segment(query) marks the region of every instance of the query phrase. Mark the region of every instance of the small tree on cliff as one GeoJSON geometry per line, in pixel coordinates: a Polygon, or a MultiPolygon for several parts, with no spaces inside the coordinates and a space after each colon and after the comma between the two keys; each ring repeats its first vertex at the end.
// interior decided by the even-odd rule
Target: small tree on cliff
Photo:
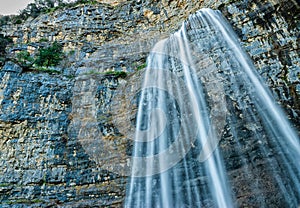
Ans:
{"type": "Polygon", "coordinates": [[[5,35],[0,34],[0,67],[3,66],[3,65],[7,58],[6,55],[7,57],[6,50],[6,46],[11,43],[12,43],[12,40],[11,39],[4,36],[5,35]]]}
{"type": "Polygon", "coordinates": [[[17,58],[16,61],[24,70],[28,70],[29,69],[33,66],[34,62],[34,58],[32,57],[31,56],[29,52],[27,51],[22,51],[18,53],[16,57],[17,58]]]}
{"type": "Polygon", "coordinates": [[[64,56],[64,54],[62,50],[62,45],[55,41],[52,45],[46,48],[43,48],[39,49],[39,50],[36,57],[36,62],[35,60],[36,65],[41,66],[48,67],[53,66],[57,66],[64,56]]]}

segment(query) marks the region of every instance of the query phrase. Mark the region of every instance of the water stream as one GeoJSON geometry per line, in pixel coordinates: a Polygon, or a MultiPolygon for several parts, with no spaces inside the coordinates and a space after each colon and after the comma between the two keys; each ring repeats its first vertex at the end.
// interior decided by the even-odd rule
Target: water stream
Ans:
{"type": "Polygon", "coordinates": [[[240,46],[238,39],[231,27],[222,16],[220,12],[207,9],[202,9],[190,17],[182,26],[180,30],[168,38],[157,43],[149,55],[142,89],[138,96],[139,104],[136,125],[135,141],[132,159],[132,170],[126,193],[125,207],[236,207],[249,205],[263,207],[297,207],[300,203],[300,150],[299,137],[288,122],[284,113],[277,105],[270,92],[259,76],[251,60],[240,46]]]}

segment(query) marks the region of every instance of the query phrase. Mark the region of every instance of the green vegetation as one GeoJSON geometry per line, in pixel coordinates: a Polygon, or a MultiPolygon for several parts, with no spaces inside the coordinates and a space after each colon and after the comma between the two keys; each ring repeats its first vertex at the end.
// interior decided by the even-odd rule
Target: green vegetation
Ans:
{"type": "Polygon", "coordinates": [[[21,24],[22,22],[22,20],[20,19],[18,19],[13,23],[17,24],[21,24]]]}
{"type": "Polygon", "coordinates": [[[38,66],[50,67],[51,66],[57,66],[64,56],[64,54],[62,50],[62,45],[55,41],[52,45],[46,48],[43,48],[39,49],[38,53],[36,56],[35,64],[38,66]]]}
{"type": "Polygon", "coordinates": [[[147,65],[148,64],[144,63],[143,64],[136,67],[137,72],[138,71],[147,67],[147,65]]]}
{"type": "Polygon", "coordinates": [[[45,67],[36,67],[32,70],[38,72],[43,72],[51,74],[60,74],[61,72],[57,70],[45,67]]]}
{"type": "Polygon", "coordinates": [[[16,55],[18,65],[22,67],[24,70],[28,70],[29,69],[33,66],[34,62],[34,58],[32,57],[31,56],[29,52],[27,51],[22,51],[18,53],[17,56],[16,55]]]}
{"type": "Polygon", "coordinates": [[[27,7],[19,12],[19,14],[17,15],[4,16],[0,17],[0,26],[7,24],[11,22],[15,24],[21,24],[23,20],[24,21],[30,17],[35,18],[41,14],[47,13],[51,13],[59,9],[61,9],[73,7],[79,4],[97,4],[97,0],[79,0],[72,2],[69,0],[34,0],[34,2],[27,5],[27,7]]]}
{"type": "Polygon", "coordinates": [[[6,183],[2,183],[1,182],[0,187],[7,187],[13,184],[6,183]]]}
{"type": "Polygon", "coordinates": [[[74,2],[75,5],[82,4],[95,4],[98,2],[95,0],[78,0],[74,2]]]}
{"type": "Polygon", "coordinates": [[[41,43],[46,42],[48,42],[48,39],[46,38],[42,38],[38,41],[41,43]]]}
{"type": "Polygon", "coordinates": [[[65,76],[69,79],[73,79],[77,76],[73,75],[67,75],[65,76]]]}
{"type": "Polygon", "coordinates": [[[108,71],[103,74],[108,75],[112,75],[118,77],[123,78],[123,79],[127,77],[127,73],[123,71],[108,71]]]}
{"type": "Polygon", "coordinates": [[[16,58],[12,60],[20,66],[22,67],[23,71],[31,71],[44,72],[54,74],[58,74],[61,72],[50,68],[51,67],[57,66],[60,62],[65,56],[62,50],[62,45],[57,42],[54,42],[53,44],[45,48],[40,48],[35,56],[31,55],[28,51],[20,51],[20,52],[16,54],[16,58]]]}
{"type": "Polygon", "coordinates": [[[0,35],[0,67],[3,66],[3,65],[7,58],[5,57],[7,56],[6,51],[6,46],[14,41],[11,40],[13,39],[8,38],[1,34],[0,35]]]}
{"type": "Polygon", "coordinates": [[[0,26],[5,25],[9,22],[11,21],[11,16],[3,16],[1,17],[0,18],[0,26]]]}
{"type": "Polygon", "coordinates": [[[68,52],[68,55],[72,56],[73,55],[74,55],[76,51],[74,50],[72,50],[68,52]]]}
{"type": "Polygon", "coordinates": [[[85,72],[84,71],[83,75],[93,75],[102,74],[104,73],[93,70],[89,70],[91,71],[85,72]]]}
{"type": "Polygon", "coordinates": [[[31,204],[37,203],[41,203],[45,202],[39,199],[30,200],[28,199],[16,199],[14,200],[13,200],[5,202],[5,203],[9,205],[20,204],[31,204]]]}
{"type": "Polygon", "coordinates": [[[91,70],[85,73],[82,74],[87,75],[103,75],[114,76],[118,78],[123,78],[123,79],[127,77],[127,73],[123,71],[110,71],[102,72],[98,72],[94,70],[91,70]]]}

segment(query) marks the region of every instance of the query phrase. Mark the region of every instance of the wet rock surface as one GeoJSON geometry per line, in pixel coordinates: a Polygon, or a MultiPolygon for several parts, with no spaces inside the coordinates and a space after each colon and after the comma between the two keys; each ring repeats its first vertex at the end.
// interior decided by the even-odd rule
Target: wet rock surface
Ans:
{"type": "MultiPolygon", "coordinates": [[[[219,9],[230,22],[241,41],[242,45],[253,61],[258,71],[271,89],[275,98],[283,107],[296,130],[300,131],[299,115],[300,111],[299,100],[300,86],[299,75],[300,71],[299,42],[299,4],[295,1],[200,1],[188,0],[186,1],[126,1],[114,6],[110,4],[82,5],[63,11],[59,10],[27,21],[21,25],[9,25],[2,28],[1,33],[13,38],[14,44],[8,50],[13,53],[23,47],[33,53],[45,43],[43,38],[50,42],[57,40],[64,44],[64,49],[68,56],[60,68],[61,74],[56,75],[46,73],[22,72],[21,68],[8,61],[0,71],[0,201],[2,207],[120,207],[123,202],[127,180],[122,171],[113,169],[116,167],[122,169],[122,163],[126,167],[131,145],[127,140],[129,136],[127,127],[115,128],[129,121],[134,122],[134,110],[129,116],[124,110],[137,108],[133,102],[128,102],[127,97],[123,103],[119,92],[126,93],[125,87],[129,89],[128,96],[135,95],[130,89],[136,90],[142,75],[127,78],[132,84],[114,76],[105,76],[101,73],[109,70],[124,71],[134,74],[137,69],[144,68],[147,54],[157,41],[176,31],[188,16],[203,7],[219,9]],[[95,130],[89,133],[101,135],[100,143],[104,150],[100,162],[86,149],[93,146],[84,146],[80,139],[86,136],[80,129],[86,120],[92,126],[86,127],[95,130]],[[114,160],[108,156],[113,152],[118,158],[114,160]],[[115,118],[119,119],[117,123],[113,122],[115,118]],[[120,98],[114,100],[115,95],[120,98]]],[[[234,188],[238,205],[259,206],[265,198],[259,198],[259,193],[254,193],[244,185],[253,180],[258,187],[261,182],[267,184],[268,190],[262,190],[270,196],[264,203],[281,207],[285,206],[276,195],[276,189],[266,173],[268,168],[256,147],[262,141],[250,139],[255,128],[239,122],[242,137],[242,149],[235,149],[229,127],[225,128],[223,138],[219,144],[224,155],[230,179],[236,184],[234,188]],[[255,176],[248,176],[243,173],[243,168],[247,164],[249,169],[254,171],[261,167],[257,173],[266,180],[255,182],[255,176]],[[249,158],[242,162],[238,156],[239,151],[247,152],[249,158]]],[[[227,93],[228,104],[235,108],[235,104],[227,93]]],[[[229,117],[227,122],[234,122],[229,117]]]]}
{"type": "MultiPolygon", "coordinates": [[[[0,130],[1,140],[0,145],[1,149],[0,160],[1,165],[0,188],[1,192],[0,197],[2,207],[26,207],[31,206],[35,207],[58,206],[63,204],[68,207],[93,206],[116,206],[121,203],[124,191],[125,178],[98,166],[89,158],[78,139],[78,132],[72,128],[75,120],[72,116],[72,108],[75,104],[72,99],[74,91],[74,80],[63,76],[55,76],[44,73],[20,73],[20,69],[14,65],[8,65],[13,67],[4,67],[1,72],[1,115],[0,130]]],[[[104,98],[104,102],[108,103],[108,99],[104,98]]]]}

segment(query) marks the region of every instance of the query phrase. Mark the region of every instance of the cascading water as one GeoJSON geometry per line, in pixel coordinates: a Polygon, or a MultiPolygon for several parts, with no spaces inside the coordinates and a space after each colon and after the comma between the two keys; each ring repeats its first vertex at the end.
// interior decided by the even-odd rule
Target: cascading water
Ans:
{"type": "Polygon", "coordinates": [[[269,207],[273,205],[279,207],[297,207],[300,203],[300,148],[298,135],[293,131],[280,108],[276,104],[269,91],[262,83],[251,61],[239,45],[238,39],[229,25],[219,12],[208,9],[202,9],[183,23],[182,28],[176,33],[170,37],[157,43],[150,54],[142,89],[139,95],[139,105],[136,124],[136,134],[132,160],[132,173],[127,189],[125,207],[233,207],[249,205],[263,207],[269,207]],[[237,169],[239,175],[234,174],[237,169]]]}

